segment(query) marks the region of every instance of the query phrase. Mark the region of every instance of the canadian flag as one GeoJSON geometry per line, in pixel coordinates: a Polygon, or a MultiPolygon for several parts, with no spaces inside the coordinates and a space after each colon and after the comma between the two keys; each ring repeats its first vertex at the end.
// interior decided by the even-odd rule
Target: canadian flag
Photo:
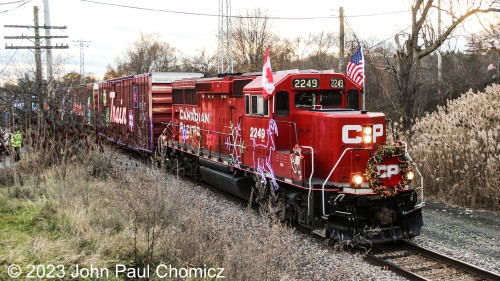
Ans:
{"type": "Polygon", "coordinates": [[[263,69],[262,73],[262,77],[263,95],[264,99],[269,99],[273,94],[275,87],[273,79],[272,70],[270,62],[268,49],[266,46],[266,53],[265,53],[263,69]]]}

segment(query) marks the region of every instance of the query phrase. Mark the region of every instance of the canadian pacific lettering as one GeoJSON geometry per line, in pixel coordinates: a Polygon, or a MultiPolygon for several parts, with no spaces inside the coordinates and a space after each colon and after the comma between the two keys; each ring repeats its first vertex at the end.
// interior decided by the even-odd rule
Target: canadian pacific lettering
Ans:
{"type": "Polygon", "coordinates": [[[197,111],[193,108],[192,110],[186,109],[182,109],[181,107],[180,112],[180,116],[178,117],[182,120],[185,120],[195,122],[199,122],[208,124],[210,119],[210,114],[205,113],[201,113],[197,111]]]}

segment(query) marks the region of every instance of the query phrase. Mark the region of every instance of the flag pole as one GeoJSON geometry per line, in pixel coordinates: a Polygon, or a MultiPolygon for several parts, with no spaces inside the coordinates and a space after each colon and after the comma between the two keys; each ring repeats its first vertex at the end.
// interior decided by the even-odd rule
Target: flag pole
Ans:
{"type": "Polygon", "coordinates": [[[366,102],[365,84],[366,83],[365,70],[366,60],[365,62],[363,50],[361,45],[360,44],[361,53],[363,64],[363,79],[362,96],[362,108],[363,112],[365,110],[366,102]]]}
{"type": "Polygon", "coordinates": [[[362,100],[363,104],[362,102],[362,109],[364,112],[365,108],[365,102],[366,96],[365,91],[365,87],[363,84],[362,100]]]}

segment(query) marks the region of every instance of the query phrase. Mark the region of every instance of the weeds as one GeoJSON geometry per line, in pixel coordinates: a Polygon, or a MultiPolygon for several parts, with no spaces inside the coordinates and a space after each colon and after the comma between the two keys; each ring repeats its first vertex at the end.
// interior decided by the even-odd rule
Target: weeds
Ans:
{"type": "Polygon", "coordinates": [[[1,212],[16,220],[9,225],[0,220],[3,229],[8,229],[10,238],[0,237],[0,244],[4,246],[0,254],[3,264],[60,263],[71,269],[77,264],[83,267],[91,265],[110,268],[117,264],[141,268],[147,265],[154,269],[158,264],[166,264],[178,268],[225,268],[224,275],[228,280],[289,280],[342,278],[353,275],[340,257],[335,272],[315,267],[319,262],[317,256],[305,256],[298,251],[303,245],[290,228],[282,226],[272,217],[260,217],[244,206],[218,204],[209,190],[175,178],[175,176],[162,173],[153,166],[137,165],[134,161],[106,149],[105,153],[91,152],[79,163],[75,161],[66,165],[66,176],[62,177],[59,170],[48,168],[39,175],[22,175],[26,180],[19,192],[30,195],[16,199],[9,196],[5,189],[0,189],[1,212]],[[32,193],[34,185],[45,192],[32,193]],[[104,172],[94,176],[95,166],[104,172]],[[33,177],[44,179],[36,183],[33,177]]]}
{"type": "Polygon", "coordinates": [[[416,121],[410,132],[406,132],[407,138],[411,140],[412,153],[419,166],[421,166],[425,181],[426,193],[446,202],[466,207],[473,207],[500,211],[500,172],[500,85],[489,86],[483,93],[470,91],[459,98],[448,102],[445,107],[440,107],[435,111],[416,121]]]}

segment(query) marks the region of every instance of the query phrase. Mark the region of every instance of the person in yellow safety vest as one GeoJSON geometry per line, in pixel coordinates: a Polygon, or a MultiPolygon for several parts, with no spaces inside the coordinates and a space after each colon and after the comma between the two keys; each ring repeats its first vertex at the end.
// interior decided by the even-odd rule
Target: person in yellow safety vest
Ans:
{"type": "Polygon", "coordinates": [[[12,134],[10,142],[12,147],[14,148],[15,161],[19,161],[20,159],[20,149],[22,145],[22,136],[20,131],[18,130],[12,134]]]}

